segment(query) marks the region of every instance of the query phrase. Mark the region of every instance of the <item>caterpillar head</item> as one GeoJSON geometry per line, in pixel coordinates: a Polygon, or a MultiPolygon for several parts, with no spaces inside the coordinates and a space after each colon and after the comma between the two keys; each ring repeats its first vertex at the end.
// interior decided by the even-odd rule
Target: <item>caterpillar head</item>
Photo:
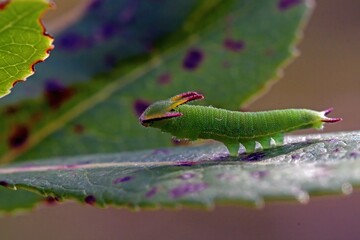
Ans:
{"type": "Polygon", "coordinates": [[[141,124],[146,127],[150,126],[153,122],[176,117],[182,116],[182,113],[175,111],[175,108],[181,105],[194,100],[203,99],[204,97],[203,95],[196,92],[186,92],[177,95],[166,100],[158,101],[152,104],[143,112],[139,118],[141,124]]]}

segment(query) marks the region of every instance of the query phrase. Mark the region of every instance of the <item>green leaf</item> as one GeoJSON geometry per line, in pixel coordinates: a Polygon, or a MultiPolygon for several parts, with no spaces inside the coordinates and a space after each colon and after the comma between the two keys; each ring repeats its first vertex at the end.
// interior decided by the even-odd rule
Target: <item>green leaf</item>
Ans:
{"type": "MultiPolygon", "coordinates": [[[[150,52],[146,53],[140,51],[140,55],[120,56],[121,61],[111,74],[100,76],[93,81],[73,86],[66,86],[62,81],[52,80],[45,85],[45,99],[30,101],[5,108],[0,118],[1,133],[0,142],[0,163],[7,163],[16,159],[36,159],[48,157],[90,153],[114,152],[173,145],[169,136],[158,131],[143,128],[138,122],[138,114],[152,101],[163,99],[188,90],[200,91],[206,98],[205,104],[234,109],[247,102],[256,94],[262,91],[269,84],[269,80],[277,78],[279,69],[293,54],[294,45],[311,8],[307,1],[294,1],[284,5],[283,0],[252,1],[248,0],[227,1],[203,0],[191,6],[179,5],[182,13],[174,21],[178,23],[171,33],[157,35],[156,39],[150,42],[153,47],[150,52]]],[[[69,56],[67,64],[76,69],[87,65],[76,57],[74,63],[69,56]]],[[[131,46],[132,39],[128,39],[121,49],[114,49],[114,55],[131,46]]],[[[81,59],[100,61],[92,55],[86,56],[84,52],[81,59]]],[[[163,15],[158,25],[168,25],[163,15]]],[[[141,19],[149,15],[135,15],[135,19],[141,19]]],[[[171,9],[176,9],[180,1],[174,2],[171,9]]],[[[140,22],[138,20],[128,24],[129,27],[140,22]]],[[[143,10],[152,7],[140,5],[143,10]]],[[[65,71],[64,77],[72,75],[65,71]]],[[[64,82],[72,82],[72,78],[64,82]]],[[[62,64],[55,67],[61,68],[62,64]]]]}
{"type": "Polygon", "coordinates": [[[36,204],[44,199],[45,198],[37,194],[24,190],[18,189],[20,190],[14,191],[8,189],[2,188],[0,189],[0,215],[2,214],[1,213],[12,212],[10,213],[28,210],[33,208],[36,204]]]}
{"type": "Polygon", "coordinates": [[[80,156],[66,159],[62,158],[14,165],[0,169],[0,185],[10,188],[25,189],[37,192],[45,196],[51,196],[55,199],[75,199],[82,202],[104,206],[153,207],[157,206],[166,207],[188,206],[192,205],[210,207],[217,203],[235,203],[262,206],[266,200],[275,200],[294,199],[305,204],[309,199],[309,195],[336,193],[348,194],[352,192],[352,185],[360,185],[360,132],[345,133],[288,137],[284,146],[257,152],[252,154],[242,154],[237,158],[228,157],[225,147],[219,144],[215,144],[192,147],[184,147],[160,149],[149,151],[130,152],[117,154],[80,156]]]}
{"type": "Polygon", "coordinates": [[[50,6],[49,2],[44,0],[13,0],[0,2],[0,80],[0,98],[10,93],[10,89],[19,81],[24,81],[34,73],[34,64],[41,62],[48,57],[49,52],[52,48],[53,39],[45,33],[45,30],[39,19],[42,15],[50,6]]]}

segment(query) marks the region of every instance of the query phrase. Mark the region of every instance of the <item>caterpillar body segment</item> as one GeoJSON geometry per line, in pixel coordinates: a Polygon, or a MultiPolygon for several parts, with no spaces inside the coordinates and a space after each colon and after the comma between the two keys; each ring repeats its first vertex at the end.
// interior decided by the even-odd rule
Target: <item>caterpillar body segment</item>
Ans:
{"type": "Polygon", "coordinates": [[[329,109],[321,112],[305,109],[290,109],[255,112],[246,112],[230,111],[209,106],[183,105],[186,103],[195,100],[204,99],[203,95],[195,92],[187,92],[175,96],[167,100],[158,101],[149,106],[142,114],[139,119],[142,125],[149,126],[161,129],[163,132],[167,132],[180,139],[184,138],[192,140],[201,139],[213,139],[222,142],[227,148],[231,156],[238,156],[239,142],[243,145],[248,153],[255,151],[257,141],[264,149],[283,144],[283,134],[295,130],[309,128],[322,129],[324,124],[340,121],[340,118],[329,118],[325,116],[333,110],[329,109]]]}

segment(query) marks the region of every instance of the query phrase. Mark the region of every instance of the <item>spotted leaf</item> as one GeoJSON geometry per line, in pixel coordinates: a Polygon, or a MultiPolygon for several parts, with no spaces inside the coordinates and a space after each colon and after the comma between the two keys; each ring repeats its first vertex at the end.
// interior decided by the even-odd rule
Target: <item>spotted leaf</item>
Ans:
{"type": "MultiPolygon", "coordinates": [[[[104,207],[109,205],[130,208],[194,206],[211,207],[217,204],[229,203],[253,205],[261,208],[267,200],[296,200],[302,203],[307,203],[310,195],[342,193],[347,194],[351,193],[353,186],[360,185],[360,133],[356,132],[335,134],[288,137],[284,146],[264,151],[248,154],[243,153],[237,158],[227,156],[227,152],[224,146],[217,144],[189,147],[168,148],[134,152],[126,152],[117,154],[91,155],[68,158],[60,158],[41,161],[29,162],[25,164],[14,164],[0,169],[0,185],[10,190],[21,189],[35,191],[47,202],[57,202],[72,199],[91,205],[104,207]]],[[[10,209],[4,209],[0,201],[0,206],[3,212],[10,209]]]]}

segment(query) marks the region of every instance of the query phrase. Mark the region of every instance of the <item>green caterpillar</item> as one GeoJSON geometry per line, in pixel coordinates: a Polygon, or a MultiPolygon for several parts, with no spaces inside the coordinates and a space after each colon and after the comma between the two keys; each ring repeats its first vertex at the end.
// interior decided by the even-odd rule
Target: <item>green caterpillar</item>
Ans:
{"type": "Polygon", "coordinates": [[[187,92],[175,96],[169,99],[155,102],[148,107],[142,114],[139,119],[141,124],[146,127],[150,126],[161,129],[163,132],[167,132],[180,139],[185,138],[190,140],[203,139],[213,139],[222,142],[227,148],[231,156],[237,156],[238,154],[240,143],[245,147],[247,153],[255,152],[256,141],[260,143],[263,149],[271,148],[272,138],[275,142],[275,145],[283,145],[283,133],[308,128],[322,129],[324,123],[333,123],[343,120],[340,118],[329,118],[325,116],[332,111],[332,108],[321,112],[305,109],[290,109],[256,112],[242,112],[232,111],[211,107],[188,105],[182,105],[188,102],[204,98],[204,96],[195,92],[187,92]]]}

